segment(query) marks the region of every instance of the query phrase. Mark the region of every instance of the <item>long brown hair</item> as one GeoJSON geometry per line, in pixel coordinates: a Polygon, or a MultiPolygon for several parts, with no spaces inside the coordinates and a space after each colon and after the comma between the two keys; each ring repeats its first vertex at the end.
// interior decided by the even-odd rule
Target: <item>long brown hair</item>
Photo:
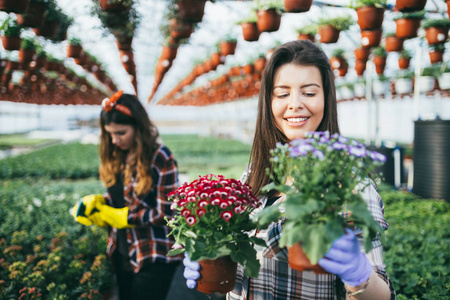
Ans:
{"type": "MultiPolygon", "coordinates": [[[[273,93],[274,76],[279,67],[286,64],[291,63],[303,66],[316,66],[319,70],[321,74],[323,84],[325,105],[323,119],[316,131],[330,131],[330,133],[339,133],[339,129],[337,115],[336,94],[334,81],[334,77],[329,60],[325,53],[318,47],[308,40],[297,40],[280,45],[274,52],[266,64],[262,77],[258,105],[258,110],[255,133],[252,147],[250,157],[251,170],[249,174],[248,182],[256,196],[259,195],[262,187],[269,183],[270,179],[265,172],[268,167],[271,172],[273,170],[269,160],[270,156],[270,150],[275,148],[277,142],[285,143],[290,141],[287,138],[275,125],[274,119],[271,108],[271,104],[273,93]]],[[[275,192],[269,192],[268,197],[274,196],[275,192]]]]}
{"type": "Polygon", "coordinates": [[[151,122],[145,109],[138,99],[135,95],[123,94],[117,101],[117,103],[128,107],[132,113],[132,117],[114,109],[108,112],[103,109],[100,116],[100,124],[101,130],[99,154],[101,162],[99,171],[102,182],[109,188],[116,183],[117,176],[122,175],[125,185],[129,182],[134,174],[136,175],[136,191],[139,196],[149,191],[152,186],[152,175],[151,164],[153,157],[158,145],[156,141],[159,135],[156,126],[151,122]],[[125,161],[127,152],[122,150],[114,145],[110,134],[105,130],[105,126],[111,123],[133,126],[135,133],[135,143],[136,155],[134,161],[126,166],[125,161]]]}

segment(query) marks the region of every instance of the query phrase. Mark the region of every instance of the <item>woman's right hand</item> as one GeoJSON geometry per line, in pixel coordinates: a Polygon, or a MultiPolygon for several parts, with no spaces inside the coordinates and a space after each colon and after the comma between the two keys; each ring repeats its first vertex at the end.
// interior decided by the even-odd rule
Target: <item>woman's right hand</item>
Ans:
{"type": "Polygon", "coordinates": [[[200,271],[200,265],[199,263],[195,261],[191,261],[187,253],[185,251],[185,258],[183,259],[183,263],[185,267],[185,269],[183,275],[186,279],[186,284],[188,288],[193,289],[196,287],[197,283],[196,280],[201,277],[200,276],[199,269],[200,271]]]}

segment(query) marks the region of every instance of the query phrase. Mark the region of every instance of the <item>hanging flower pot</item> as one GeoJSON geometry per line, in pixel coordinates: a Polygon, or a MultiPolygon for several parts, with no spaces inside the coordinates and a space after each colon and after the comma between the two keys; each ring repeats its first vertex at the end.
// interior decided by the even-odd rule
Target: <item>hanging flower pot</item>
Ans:
{"type": "Polygon", "coordinates": [[[403,48],[403,44],[404,40],[397,37],[398,36],[392,35],[390,36],[386,36],[385,41],[385,48],[387,52],[398,52],[402,50],[403,48]]]}
{"type": "Polygon", "coordinates": [[[448,16],[450,19],[450,0],[448,0],[446,1],[447,5],[447,10],[448,16]]]}
{"type": "Polygon", "coordinates": [[[260,72],[262,72],[264,69],[266,61],[266,58],[264,57],[260,57],[256,59],[254,63],[255,71],[260,72]]]}
{"type": "Polygon", "coordinates": [[[19,50],[21,45],[21,38],[16,36],[1,36],[1,38],[4,49],[10,51],[15,50],[19,50]]]}
{"type": "Polygon", "coordinates": [[[178,3],[178,10],[179,18],[184,21],[189,22],[197,23],[201,22],[204,14],[204,12],[206,0],[178,0],[177,5],[178,3]]]}
{"type": "Polygon", "coordinates": [[[429,45],[444,44],[448,38],[448,32],[450,28],[450,20],[445,17],[441,19],[429,19],[424,22],[422,26],[425,30],[426,34],[426,38],[429,45]]]}
{"type": "Polygon", "coordinates": [[[315,41],[315,36],[307,34],[299,34],[298,36],[298,40],[309,40],[314,43],[315,41]]]}
{"type": "Polygon", "coordinates": [[[172,61],[176,58],[178,47],[177,45],[163,45],[163,46],[160,59],[166,59],[170,61],[172,61]]]}
{"type": "Polygon", "coordinates": [[[44,4],[42,3],[34,2],[30,2],[27,9],[24,14],[17,14],[17,22],[20,26],[24,27],[28,27],[35,28],[40,27],[44,21],[45,17],[46,8],[44,4]]]}
{"type": "Polygon", "coordinates": [[[320,42],[323,43],[336,43],[338,40],[340,31],[330,25],[320,25],[318,29],[320,37],[320,42]]]}
{"type": "Polygon", "coordinates": [[[403,12],[406,11],[406,12],[411,11],[418,11],[423,10],[426,4],[427,0],[396,0],[396,2],[395,6],[398,10],[403,12]]]}
{"type": "Polygon", "coordinates": [[[120,1],[103,0],[99,0],[100,7],[102,11],[113,12],[118,12],[126,10],[128,8],[125,4],[120,1]]]}
{"type": "Polygon", "coordinates": [[[430,49],[429,54],[431,64],[432,64],[444,61],[443,60],[443,58],[444,50],[430,49]]]}
{"type": "Polygon", "coordinates": [[[249,64],[251,63],[244,65],[243,68],[243,73],[247,75],[252,74],[254,72],[255,68],[254,69],[254,64],[249,64]]]}
{"type": "Polygon", "coordinates": [[[257,24],[256,22],[244,22],[240,24],[242,29],[243,35],[244,40],[249,41],[257,41],[259,38],[260,33],[258,29],[257,24]]]}
{"type": "Polygon", "coordinates": [[[354,49],[355,58],[356,60],[365,61],[365,63],[368,59],[370,54],[370,48],[361,47],[354,49]]]}
{"type": "Polygon", "coordinates": [[[21,14],[26,12],[24,11],[26,11],[30,1],[28,0],[0,0],[0,11],[3,11],[9,13],[14,13],[21,14]]]}
{"type": "Polygon", "coordinates": [[[363,75],[366,68],[366,62],[368,61],[360,60],[356,60],[355,63],[355,70],[358,76],[362,76],[363,75]]]}
{"type": "Polygon", "coordinates": [[[348,71],[348,66],[349,68],[348,64],[344,64],[346,65],[342,65],[340,68],[336,69],[338,70],[338,74],[340,77],[344,77],[346,75],[348,71]]]}
{"type": "Polygon", "coordinates": [[[364,47],[370,48],[371,47],[375,47],[379,46],[381,41],[382,32],[381,28],[376,30],[365,30],[361,31],[361,45],[364,47]]]}
{"type": "Polygon", "coordinates": [[[377,74],[380,75],[384,73],[384,71],[386,64],[386,57],[384,56],[374,56],[373,61],[375,65],[376,71],[377,74]]]}
{"type": "Polygon", "coordinates": [[[313,1],[311,0],[284,0],[284,8],[286,12],[293,13],[297,13],[309,11],[313,1]]]}
{"type": "Polygon", "coordinates": [[[280,13],[275,9],[270,9],[266,10],[259,10],[257,13],[257,25],[259,32],[273,32],[278,30],[280,26],[281,20],[281,13],[280,13]]]}
{"type": "Polygon", "coordinates": [[[403,57],[399,57],[398,61],[399,69],[404,70],[409,68],[410,62],[410,58],[403,57]]]}
{"type": "Polygon", "coordinates": [[[222,60],[221,54],[219,52],[215,52],[211,54],[210,57],[211,64],[215,66],[217,69],[217,66],[223,63],[222,60]]]}
{"type": "Polygon", "coordinates": [[[169,21],[169,24],[170,36],[176,40],[177,40],[185,38],[189,38],[193,31],[193,27],[192,23],[184,22],[180,20],[174,18],[169,21]]]}
{"type": "Polygon", "coordinates": [[[67,57],[72,58],[79,58],[81,54],[82,48],[81,44],[69,44],[67,47],[67,57]]]}
{"type": "Polygon", "coordinates": [[[230,40],[221,41],[219,44],[220,54],[224,56],[231,55],[233,55],[235,52],[237,45],[237,41],[234,39],[228,39],[230,40]]]}
{"type": "Polygon", "coordinates": [[[58,23],[57,21],[53,21],[49,22],[48,21],[44,21],[42,26],[38,28],[33,28],[33,30],[35,34],[43,37],[50,38],[54,37],[57,34],[58,30],[58,23]]]}
{"type": "Polygon", "coordinates": [[[384,17],[384,13],[385,9],[382,7],[369,6],[365,6],[356,9],[357,17],[358,17],[357,22],[360,27],[361,31],[365,30],[369,30],[378,29],[382,28],[382,25],[384,17]]]}
{"type": "Polygon", "coordinates": [[[290,267],[295,270],[304,271],[312,271],[317,274],[328,274],[321,266],[317,264],[313,265],[301,247],[300,243],[297,243],[288,248],[288,262],[290,267]]]}
{"type": "Polygon", "coordinates": [[[396,93],[401,94],[408,94],[412,92],[413,85],[412,83],[412,79],[410,78],[397,78],[395,81],[395,89],[396,93]]]}
{"type": "Polygon", "coordinates": [[[409,13],[403,14],[400,18],[396,19],[395,18],[396,26],[396,36],[401,39],[408,39],[412,38],[417,37],[417,32],[420,26],[421,20],[422,20],[424,16],[424,12],[417,12],[413,13],[409,13]]]}

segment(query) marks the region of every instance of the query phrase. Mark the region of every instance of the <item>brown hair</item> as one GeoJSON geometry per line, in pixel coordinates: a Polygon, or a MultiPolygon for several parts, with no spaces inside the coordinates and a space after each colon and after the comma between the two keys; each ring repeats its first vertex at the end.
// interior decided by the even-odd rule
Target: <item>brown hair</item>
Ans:
{"type": "Polygon", "coordinates": [[[138,99],[135,95],[123,94],[116,102],[125,106],[131,110],[132,117],[114,109],[108,112],[103,109],[100,116],[100,124],[101,130],[99,154],[101,162],[99,171],[102,182],[109,188],[116,183],[117,176],[122,175],[125,185],[129,182],[134,174],[136,175],[136,191],[138,195],[144,194],[150,190],[152,186],[151,162],[158,145],[156,141],[159,135],[156,126],[151,122],[145,109],[138,99]],[[126,152],[115,146],[112,142],[110,134],[106,131],[104,127],[111,123],[134,126],[135,134],[135,142],[136,156],[134,161],[128,165],[125,166],[126,152]]]}
{"type": "MultiPolygon", "coordinates": [[[[336,94],[334,81],[334,77],[329,60],[325,53],[318,47],[308,40],[297,40],[280,45],[274,52],[267,63],[262,74],[261,87],[259,95],[257,120],[254,138],[250,156],[251,170],[249,174],[248,182],[256,196],[259,195],[262,187],[269,183],[270,179],[266,172],[267,167],[272,172],[272,167],[269,160],[270,156],[270,150],[275,148],[277,142],[285,143],[289,142],[286,136],[276,127],[271,109],[271,104],[273,93],[274,76],[280,66],[290,63],[306,66],[316,66],[319,70],[321,74],[323,84],[325,105],[323,119],[316,131],[328,131],[331,133],[339,133],[339,129],[337,115],[336,94]]],[[[274,196],[276,192],[269,192],[268,197],[274,196]]]]}

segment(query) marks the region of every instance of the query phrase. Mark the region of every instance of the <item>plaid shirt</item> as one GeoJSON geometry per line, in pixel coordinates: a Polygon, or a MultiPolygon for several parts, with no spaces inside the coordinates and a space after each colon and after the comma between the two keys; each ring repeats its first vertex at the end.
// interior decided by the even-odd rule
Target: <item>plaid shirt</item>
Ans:
{"type": "MultiPolygon", "coordinates": [[[[227,300],[252,300],[315,299],[319,300],[328,299],[345,299],[345,290],[342,282],[335,274],[316,274],[311,271],[297,271],[290,268],[287,259],[288,252],[286,248],[279,248],[279,241],[283,221],[271,224],[266,230],[259,231],[256,236],[265,240],[268,247],[255,246],[261,266],[258,278],[250,278],[243,275],[244,271],[243,267],[239,265],[234,290],[227,294],[227,300]]],[[[384,204],[373,183],[362,192],[362,196],[375,219],[385,231],[389,226],[384,218],[384,204]]],[[[391,300],[396,298],[395,292],[385,270],[382,253],[382,246],[379,239],[375,238],[372,242],[373,249],[366,255],[379,276],[388,283],[391,291],[391,300]]],[[[268,199],[262,198],[264,205],[254,211],[253,215],[262,210],[268,199]]],[[[357,234],[361,249],[364,249],[361,233],[357,234]]],[[[246,173],[241,180],[246,181],[246,173]]],[[[280,202],[281,198],[274,203],[280,202]]]]}
{"type": "MultiPolygon", "coordinates": [[[[166,226],[164,216],[172,216],[174,212],[170,208],[171,203],[167,199],[166,195],[178,188],[178,174],[177,165],[173,155],[167,147],[160,145],[156,151],[152,161],[153,181],[153,188],[145,195],[141,197],[136,194],[135,189],[136,182],[134,177],[123,189],[125,204],[129,208],[128,221],[129,225],[136,225],[136,227],[126,229],[130,262],[136,274],[144,265],[155,262],[163,262],[168,263],[181,260],[180,256],[175,256],[167,257],[166,255],[173,245],[174,241],[173,236],[167,237],[171,229],[166,226]]],[[[117,243],[117,228],[110,228],[109,235],[107,241],[107,252],[110,257],[116,249],[117,243]]],[[[112,206],[111,195],[107,192],[104,196],[108,204],[112,206]]]]}

